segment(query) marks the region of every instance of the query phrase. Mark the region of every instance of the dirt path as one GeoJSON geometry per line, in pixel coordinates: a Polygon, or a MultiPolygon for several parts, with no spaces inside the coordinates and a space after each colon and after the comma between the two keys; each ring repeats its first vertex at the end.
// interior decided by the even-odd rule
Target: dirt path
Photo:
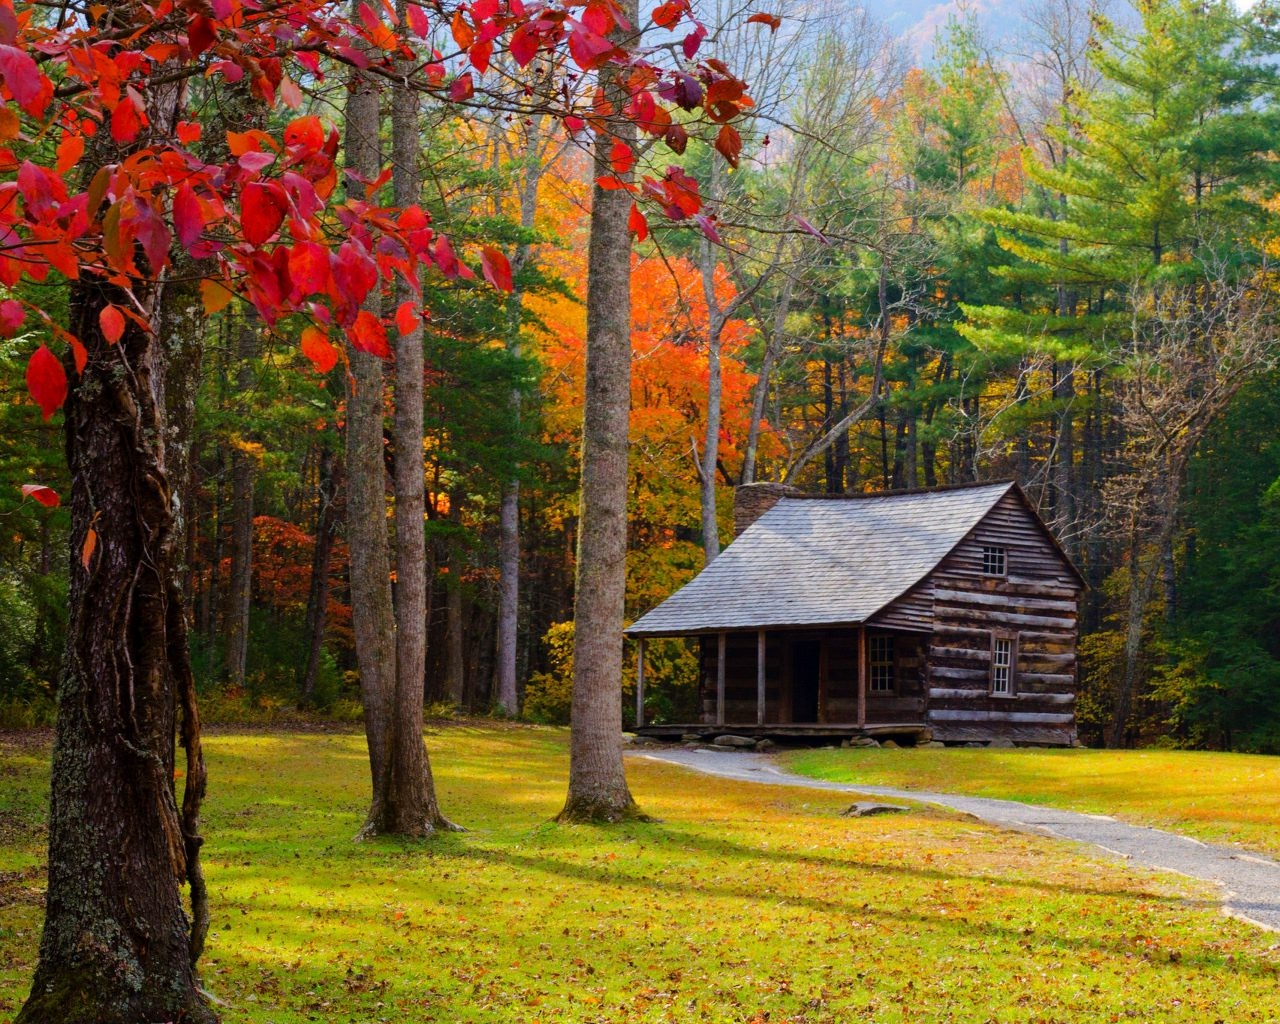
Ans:
{"type": "Polygon", "coordinates": [[[1233,848],[1207,844],[1191,838],[1148,827],[1125,824],[1113,818],[1009,801],[870,785],[841,784],[785,772],[766,754],[689,749],[644,747],[631,753],[741,782],[821,789],[945,806],[997,825],[1087,843],[1136,865],[1170,871],[1218,884],[1223,890],[1224,912],[1265,929],[1280,932],[1280,863],[1233,848]]]}

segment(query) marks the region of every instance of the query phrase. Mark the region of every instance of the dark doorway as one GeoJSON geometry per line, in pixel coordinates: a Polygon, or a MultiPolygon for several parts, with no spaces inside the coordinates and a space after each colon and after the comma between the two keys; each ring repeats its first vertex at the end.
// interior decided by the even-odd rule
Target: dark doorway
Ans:
{"type": "Polygon", "coordinates": [[[813,723],[818,721],[820,671],[820,643],[816,641],[795,642],[792,647],[792,723],[813,723]]]}

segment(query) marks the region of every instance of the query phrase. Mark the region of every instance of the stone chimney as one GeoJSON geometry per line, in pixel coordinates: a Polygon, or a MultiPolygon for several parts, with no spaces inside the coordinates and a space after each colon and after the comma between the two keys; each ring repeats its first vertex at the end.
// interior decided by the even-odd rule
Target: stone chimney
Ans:
{"type": "Polygon", "coordinates": [[[777,503],[781,498],[802,493],[799,489],[786,484],[766,482],[757,482],[736,486],[734,494],[734,538],[738,537],[760,517],[777,503]]]}

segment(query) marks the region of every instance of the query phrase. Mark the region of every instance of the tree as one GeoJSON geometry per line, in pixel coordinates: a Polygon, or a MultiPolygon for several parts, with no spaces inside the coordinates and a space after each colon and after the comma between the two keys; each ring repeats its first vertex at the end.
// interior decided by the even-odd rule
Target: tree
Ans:
{"type": "Polygon", "coordinates": [[[1103,20],[1092,60],[1108,88],[1081,100],[1072,135],[1059,140],[1073,155],[1056,168],[1028,158],[1026,171],[1042,188],[1066,197],[1066,208],[1051,215],[994,210],[990,218],[1003,229],[1001,243],[1049,282],[1094,300],[1079,299],[1064,317],[1055,304],[1029,317],[996,308],[970,308],[966,336],[986,351],[1039,345],[1060,358],[1101,360],[1114,366],[1115,394],[1126,435],[1122,468],[1109,489],[1109,517],[1128,561],[1123,674],[1117,686],[1107,742],[1122,746],[1142,669],[1144,624],[1156,581],[1171,563],[1186,466],[1195,445],[1249,375],[1269,366],[1272,317],[1260,243],[1271,218],[1261,199],[1280,186],[1280,168],[1275,159],[1275,71],[1254,52],[1249,22],[1228,4],[1161,0],[1142,6],[1140,28],[1130,34],[1103,20]]]}
{"type": "MultiPolygon", "coordinates": [[[[586,374],[582,437],[579,534],[575,580],[571,754],[568,792],[560,821],[613,821],[640,815],[626,782],[621,746],[622,627],[625,601],[627,480],[631,367],[630,236],[631,196],[626,189],[605,187],[612,176],[628,184],[631,170],[614,159],[615,145],[631,153],[636,141],[635,129],[621,124],[611,132],[600,132],[595,142],[587,292],[586,374]]],[[[601,76],[605,101],[621,107],[625,95],[616,71],[609,69],[601,76]]],[[[630,25],[638,24],[638,2],[627,0],[620,12],[630,25]]],[[[625,38],[620,27],[615,38],[625,38]]]]}
{"type": "MultiPolygon", "coordinates": [[[[420,207],[381,208],[366,194],[335,203],[337,135],[312,116],[294,118],[280,141],[258,129],[227,134],[228,159],[213,163],[194,148],[203,131],[189,108],[188,82],[208,88],[239,82],[267,105],[301,103],[300,77],[322,77],[320,54],[393,77],[398,38],[364,6],[358,27],[345,23],[325,4],[296,0],[284,5],[214,3],[210,10],[161,12],[142,4],[87,5],[54,22],[0,0],[0,73],[6,112],[0,131],[13,146],[5,165],[15,199],[0,210],[0,284],[64,275],[71,295],[66,326],[38,303],[16,298],[0,302],[0,327],[13,334],[31,314],[67,349],[63,361],[42,343],[28,363],[28,386],[47,419],[64,403],[71,484],[71,608],[54,751],[48,899],[37,974],[20,1021],[212,1020],[194,973],[209,918],[199,856],[199,807],[205,781],[181,590],[169,448],[186,440],[171,433],[165,401],[171,383],[190,395],[190,380],[169,380],[168,351],[155,332],[174,246],[208,265],[201,291],[205,313],[215,314],[239,293],[271,330],[293,311],[312,318],[301,348],[319,367],[331,368],[338,355],[328,331],[346,332],[358,351],[386,353],[386,325],[362,305],[377,283],[399,274],[413,281],[424,260],[455,276],[462,266],[447,239],[434,235],[420,207]],[[174,789],[178,708],[188,766],[181,810],[174,789]],[[193,915],[188,922],[180,895],[190,885],[193,915]],[[31,148],[50,133],[57,146],[31,148]]],[[[458,13],[452,28],[477,71],[486,64],[495,36],[506,32],[522,66],[545,50],[567,45],[581,71],[614,59],[630,67],[629,103],[652,98],[664,77],[561,9],[526,6],[521,14],[488,13],[497,30],[477,39],[475,27],[486,15],[458,13]]],[[[442,66],[431,63],[413,84],[461,100],[472,94],[470,71],[446,86],[442,66]]],[[[423,9],[411,5],[405,19],[419,38],[431,31],[423,9]]],[[[485,277],[506,286],[505,262],[488,258],[485,277]]],[[[688,11],[669,4],[671,25],[688,11]]],[[[729,77],[708,67],[709,84],[729,77]]]]}

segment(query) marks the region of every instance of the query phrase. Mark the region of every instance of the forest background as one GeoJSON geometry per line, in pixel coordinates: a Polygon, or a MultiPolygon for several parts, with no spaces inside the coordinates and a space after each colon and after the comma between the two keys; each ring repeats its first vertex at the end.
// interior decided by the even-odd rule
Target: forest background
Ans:
{"type": "MultiPolygon", "coordinates": [[[[1271,11],[1161,0],[1136,10],[1063,0],[1035,0],[1020,12],[1016,43],[998,46],[972,14],[944,23],[925,62],[861,7],[785,8],[750,20],[746,9],[706,4],[707,47],[750,83],[754,101],[729,167],[678,126],[639,154],[639,168],[681,166],[700,182],[707,213],[699,223],[635,222],[627,614],[633,618],[688,581],[728,538],[733,485],[767,479],[834,494],[1017,478],[1090,583],[1083,610],[1081,732],[1088,742],[1151,742],[1276,752],[1280,745],[1280,379],[1274,333],[1277,100],[1271,11]]],[[[464,278],[429,274],[424,305],[428,594],[426,696],[439,710],[502,711],[551,722],[568,721],[591,167],[585,135],[550,118],[514,118],[483,107],[424,101],[418,109],[424,206],[464,254],[497,247],[516,271],[510,294],[464,278]],[[514,666],[518,708],[502,698],[502,667],[514,666]]],[[[272,719],[299,709],[342,718],[360,714],[346,542],[344,362],[287,319],[267,327],[234,302],[208,318],[182,544],[198,685],[207,719],[272,719]]],[[[68,515],[23,493],[30,483],[68,490],[58,418],[44,419],[23,380],[34,338],[19,333],[0,348],[0,725],[50,722],[66,623],[68,515]]],[[[648,719],[696,718],[696,660],[683,642],[649,645],[648,719]]],[[[305,92],[303,111],[340,123],[346,96],[340,84],[305,92]]]]}

